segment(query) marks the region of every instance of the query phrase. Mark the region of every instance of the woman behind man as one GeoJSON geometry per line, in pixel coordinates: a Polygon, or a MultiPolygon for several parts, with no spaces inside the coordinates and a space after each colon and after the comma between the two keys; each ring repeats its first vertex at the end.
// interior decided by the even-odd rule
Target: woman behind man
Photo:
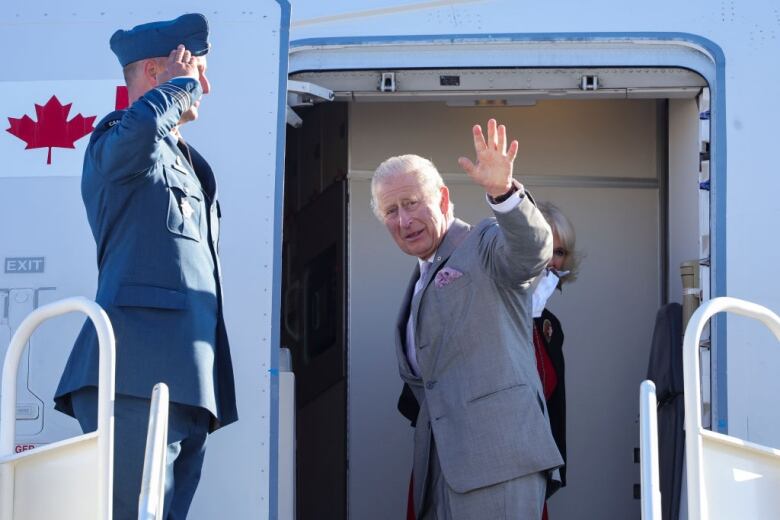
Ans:
{"type": "MultiPolygon", "coordinates": [[[[566,463],[566,431],[565,386],[564,382],[565,368],[562,348],[564,337],[560,323],[556,316],[546,308],[546,303],[556,288],[562,290],[563,283],[571,283],[576,279],[579,265],[579,256],[575,250],[576,235],[571,222],[556,206],[548,202],[541,202],[537,206],[550,225],[553,232],[553,257],[549,263],[546,274],[541,277],[534,293],[533,304],[534,329],[533,340],[537,361],[537,366],[547,404],[552,433],[564,461],[566,463]]],[[[566,465],[560,469],[560,486],[566,486],[566,465]]],[[[548,516],[546,502],[542,519],[547,520],[548,516]]],[[[548,496],[557,489],[548,489],[548,496]]]]}

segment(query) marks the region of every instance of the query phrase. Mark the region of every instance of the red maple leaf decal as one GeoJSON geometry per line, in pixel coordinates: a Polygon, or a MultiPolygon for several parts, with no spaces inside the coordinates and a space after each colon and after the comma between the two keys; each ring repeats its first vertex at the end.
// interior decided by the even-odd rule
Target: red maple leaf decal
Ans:
{"type": "Polygon", "coordinates": [[[122,110],[128,108],[129,104],[129,94],[127,86],[116,86],[115,105],[115,110],[122,110]]]}
{"type": "Polygon", "coordinates": [[[11,127],[5,130],[28,144],[25,149],[44,148],[48,147],[47,164],[51,164],[51,149],[54,147],[75,149],[75,142],[94,130],[93,124],[97,116],[84,117],[79,113],[69,121],[67,120],[72,104],[62,105],[56,96],[52,96],[44,106],[34,104],[38,121],[34,121],[27,115],[21,118],[7,118],[11,127]]]}

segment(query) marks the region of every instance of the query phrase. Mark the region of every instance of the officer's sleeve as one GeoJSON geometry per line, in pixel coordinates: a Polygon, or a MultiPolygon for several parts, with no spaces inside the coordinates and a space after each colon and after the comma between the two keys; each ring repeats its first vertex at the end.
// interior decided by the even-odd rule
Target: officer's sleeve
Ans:
{"type": "Polygon", "coordinates": [[[92,142],[88,153],[97,171],[111,181],[119,180],[147,173],[159,157],[161,140],[165,138],[178,123],[182,114],[202,97],[202,90],[199,80],[188,77],[179,77],[157,86],[135,101],[119,120],[106,122],[108,128],[96,129],[101,133],[92,142]]]}

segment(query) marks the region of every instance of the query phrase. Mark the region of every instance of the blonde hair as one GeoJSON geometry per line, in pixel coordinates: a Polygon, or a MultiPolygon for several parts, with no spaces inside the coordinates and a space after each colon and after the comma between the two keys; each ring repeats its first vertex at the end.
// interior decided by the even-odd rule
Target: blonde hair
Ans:
{"type": "MultiPolygon", "coordinates": [[[[382,222],[383,218],[380,212],[376,198],[379,187],[390,178],[399,175],[413,175],[418,181],[427,200],[434,200],[439,201],[441,196],[441,189],[445,184],[438,170],[431,161],[420,156],[412,154],[407,154],[388,158],[379,165],[372,176],[371,185],[371,208],[377,218],[382,222]]],[[[454,217],[454,204],[450,198],[447,217],[451,221],[454,217]]]]}
{"type": "Polygon", "coordinates": [[[582,254],[575,249],[576,245],[576,234],[573,226],[571,222],[561,211],[557,206],[547,201],[537,203],[537,207],[545,218],[552,229],[553,233],[557,233],[560,242],[567,253],[562,266],[562,271],[569,271],[569,274],[562,278],[559,283],[559,288],[564,282],[571,283],[577,279],[582,254]]]}

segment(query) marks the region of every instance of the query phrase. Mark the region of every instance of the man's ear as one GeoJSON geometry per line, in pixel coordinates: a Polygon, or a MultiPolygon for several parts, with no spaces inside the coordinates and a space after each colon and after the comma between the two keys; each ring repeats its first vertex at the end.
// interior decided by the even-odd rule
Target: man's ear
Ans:
{"type": "Polygon", "coordinates": [[[142,72],[145,83],[155,86],[158,84],[157,80],[157,76],[161,71],[157,60],[153,59],[148,59],[143,62],[143,67],[142,72]]]}
{"type": "Polygon", "coordinates": [[[440,189],[440,209],[443,215],[447,216],[450,202],[449,199],[449,191],[447,186],[442,186],[440,189]]]}

